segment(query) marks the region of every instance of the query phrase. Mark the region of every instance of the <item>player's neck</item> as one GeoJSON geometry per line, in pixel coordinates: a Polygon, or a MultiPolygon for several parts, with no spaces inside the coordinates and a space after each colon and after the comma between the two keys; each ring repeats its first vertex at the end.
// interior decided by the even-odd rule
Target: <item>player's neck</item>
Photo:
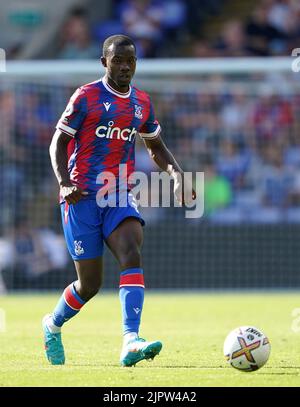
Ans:
{"type": "Polygon", "coordinates": [[[129,92],[130,86],[131,85],[122,86],[122,87],[117,85],[113,80],[106,76],[105,75],[105,80],[110,87],[114,90],[118,92],[123,93],[125,94],[129,92]]]}

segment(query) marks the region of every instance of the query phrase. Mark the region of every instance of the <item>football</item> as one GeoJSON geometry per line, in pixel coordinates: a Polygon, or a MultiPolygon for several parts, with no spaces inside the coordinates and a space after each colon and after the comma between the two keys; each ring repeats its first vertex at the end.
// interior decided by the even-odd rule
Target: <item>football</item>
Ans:
{"type": "Polygon", "coordinates": [[[257,370],[263,366],[267,361],[269,357],[271,348],[268,337],[260,330],[251,326],[243,326],[235,329],[229,333],[225,340],[223,349],[225,358],[231,366],[241,371],[250,372],[257,370]]]}

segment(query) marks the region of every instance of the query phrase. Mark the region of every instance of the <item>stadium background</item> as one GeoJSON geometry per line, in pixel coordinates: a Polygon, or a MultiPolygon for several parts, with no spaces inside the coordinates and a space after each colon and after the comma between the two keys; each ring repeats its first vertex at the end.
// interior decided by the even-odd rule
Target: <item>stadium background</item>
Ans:
{"type": "MultiPolygon", "coordinates": [[[[60,222],[57,200],[58,187],[50,165],[48,148],[56,123],[74,89],[79,85],[99,78],[97,61],[103,39],[114,33],[127,33],[137,41],[140,61],[135,82],[151,94],[166,143],[186,171],[205,171],[205,216],[199,220],[185,219],[182,210],[173,208],[150,208],[143,211],[147,224],[143,254],[147,288],[209,289],[228,288],[300,288],[300,264],[297,247],[300,223],[300,201],[299,74],[291,71],[291,51],[300,44],[300,6],[295,0],[224,1],[216,0],[190,1],[177,0],[149,1],[55,1],[5,2],[1,0],[0,44],[7,54],[7,73],[1,73],[0,90],[0,281],[1,291],[62,289],[75,278],[74,267],[66,250],[60,222]]],[[[119,270],[107,250],[104,288],[117,288],[119,270]]],[[[155,169],[142,145],[137,143],[137,168],[148,173],[155,169]]]]}

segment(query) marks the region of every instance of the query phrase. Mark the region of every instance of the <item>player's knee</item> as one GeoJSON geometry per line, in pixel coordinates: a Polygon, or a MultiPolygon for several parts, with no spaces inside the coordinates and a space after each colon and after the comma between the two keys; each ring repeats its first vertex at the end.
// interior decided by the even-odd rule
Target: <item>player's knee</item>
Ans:
{"type": "Polygon", "coordinates": [[[85,301],[87,301],[94,297],[98,292],[101,287],[101,282],[95,282],[92,284],[82,283],[82,281],[79,285],[78,289],[78,293],[81,298],[85,301]]]}
{"type": "Polygon", "coordinates": [[[141,267],[141,255],[140,248],[137,246],[132,246],[134,247],[129,247],[124,250],[120,257],[120,263],[122,267],[122,268],[137,267],[141,267]]]}
{"type": "Polygon", "coordinates": [[[101,287],[85,287],[82,292],[83,299],[86,301],[87,301],[94,297],[98,292],[100,288],[101,287]]]}

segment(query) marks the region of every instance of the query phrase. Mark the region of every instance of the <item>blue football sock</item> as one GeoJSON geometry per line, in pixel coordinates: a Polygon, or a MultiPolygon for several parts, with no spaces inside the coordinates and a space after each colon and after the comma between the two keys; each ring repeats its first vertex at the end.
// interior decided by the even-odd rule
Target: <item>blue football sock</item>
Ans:
{"type": "Polygon", "coordinates": [[[119,295],[122,309],[123,323],[123,335],[133,332],[138,333],[141,319],[141,315],[143,306],[144,298],[144,281],[143,270],[140,268],[132,268],[122,271],[120,277],[120,290],[119,295]]]}
{"type": "Polygon", "coordinates": [[[76,291],[73,282],[64,290],[63,294],[57,304],[52,315],[52,319],[55,326],[61,327],[64,323],[77,314],[85,303],[79,296],[76,291]]]}

